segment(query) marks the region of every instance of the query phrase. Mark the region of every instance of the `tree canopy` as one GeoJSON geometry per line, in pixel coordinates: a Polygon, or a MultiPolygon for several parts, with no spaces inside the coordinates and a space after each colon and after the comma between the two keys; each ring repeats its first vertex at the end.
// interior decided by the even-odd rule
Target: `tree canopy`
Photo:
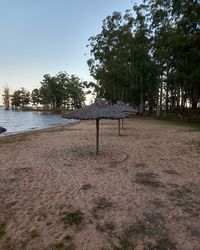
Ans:
{"type": "Polygon", "coordinates": [[[124,15],[118,12],[115,12],[104,20],[101,33],[89,38],[90,57],[88,64],[91,74],[97,81],[98,96],[104,97],[112,102],[120,100],[140,106],[140,112],[143,113],[145,104],[151,112],[156,106],[158,111],[164,109],[167,114],[168,110],[183,109],[190,101],[192,108],[196,108],[200,100],[200,0],[185,0],[181,1],[169,0],[165,1],[155,0],[144,0],[142,4],[133,6],[133,10],[126,11],[124,15]]]}
{"type": "Polygon", "coordinates": [[[52,76],[49,74],[45,74],[42,79],[40,88],[35,88],[31,93],[23,87],[20,89],[15,91],[11,97],[11,103],[13,108],[23,108],[29,104],[37,105],[39,104],[44,106],[44,108],[53,110],[62,108],[73,109],[81,108],[84,104],[85,98],[85,94],[84,89],[87,85],[87,82],[83,82],[75,75],[69,75],[65,72],[59,72],[56,76],[52,76]]]}

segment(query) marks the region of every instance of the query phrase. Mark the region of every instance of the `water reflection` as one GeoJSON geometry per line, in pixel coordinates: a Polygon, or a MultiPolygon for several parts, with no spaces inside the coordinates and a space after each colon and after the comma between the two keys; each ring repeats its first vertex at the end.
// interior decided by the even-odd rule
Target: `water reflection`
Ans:
{"type": "Polygon", "coordinates": [[[6,128],[7,130],[8,131],[0,135],[1,136],[3,135],[24,132],[39,129],[51,127],[60,124],[68,124],[74,121],[71,120],[63,119],[60,114],[50,114],[41,112],[33,111],[18,111],[10,110],[8,111],[3,109],[3,107],[0,107],[0,126],[6,128]]]}

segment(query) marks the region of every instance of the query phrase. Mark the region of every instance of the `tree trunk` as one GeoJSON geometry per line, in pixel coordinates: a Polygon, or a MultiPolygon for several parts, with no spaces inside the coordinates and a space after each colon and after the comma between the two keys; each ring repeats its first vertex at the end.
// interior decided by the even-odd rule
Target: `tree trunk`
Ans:
{"type": "Polygon", "coordinates": [[[185,94],[183,90],[181,92],[181,109],[182,111],[185,107],[185,102],[186,102],[185,98],[185,94]]]}
{"type": "Polygon", "coordinates": [[[180,90],[181,92],[180,86],[178,86],[177,93],[177,109],[181,108],[180,107],[180,90]]]}
{"type": "Polygon", "coordinates": [[[198,101],[194,99],[192,99],[192,109],[197,109],[197,107],[198,101]]]}
{"type": "Polygon", "coordinates": [[[169,97],[168,88],[168,84],[166,87],[166,96],[165,109],[165,117],[167,117],[168,111],[168,107],[169,97]]]}
{"type": "Polygon", "coordinates": [[[197,109],[198,99],[198,91],[195,87],[193,90],[192,97],[192,109],[197,109]]]}
{"type": "Polygon", "coordinates": [[[173,113],[175,110],[175,101],[176,93],[174,93],[174,89],[171,94],[171,109],[173,113]]]}
{"type": "Polygon", "coordinates": [[[118,119],[118,129],[119,137],[121,135],[120,130],[120,119],[118,119]]]}
{"type": "Polygon", "coordinates": [[[169,97],[169,63],[167,60],[167,75],[166,90],[166,95],[165,110],[165,115],[166,117],[168,113],[168,109],[169,97]]]}
{"type": "Polygon", "coordinates": [[[160,112],[162,112],[162,103],[163,99],[162,101],[163,97],[163,82],[161,78],[160,92],[160,112]]]}
{"type": "Polygon", "coordinates": [[[161,98],[162,98],[161,94],[162,90],[161,92],[162,87],[162,83],[159,83],[158,91],[157,98],[157,104],[156,115],[159,120],[160,116],[161,110],[160,104],[162,103],[161,98]]]}
{"type": "Polygon", "coordinates": [[[140,103],[140,115],[143,115],[144,109],[144,100],[143,87],[143,83],[142,68],[142,64],[141,67],[141,71],[140,80],[141,88],[140,103]]]}

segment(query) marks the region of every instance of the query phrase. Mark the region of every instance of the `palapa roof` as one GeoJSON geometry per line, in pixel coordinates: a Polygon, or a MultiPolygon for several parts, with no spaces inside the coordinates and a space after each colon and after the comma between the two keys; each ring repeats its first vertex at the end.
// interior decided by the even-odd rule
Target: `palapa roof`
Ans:
{"type": "Polygon", "coordinates": [[[137,110],[130,106],[127,106],[124,102],[120,101],[116,101],[118,102],[112,106],[112,109],[116,111],[128,114],[133,113],[137,113],[137,110]]]}
{"type": "Polygon", "coordinates": [[[85,120],[104,119],[119,119],[127,117],[121,112],[117,110],[112,109],[106,102],[107,101],[100,100],[98,101],[95,102],[95,103],[85,107],[78,109],[78,110],[67,113],[62,116],[63,118],[72,119],[85,120]]]}

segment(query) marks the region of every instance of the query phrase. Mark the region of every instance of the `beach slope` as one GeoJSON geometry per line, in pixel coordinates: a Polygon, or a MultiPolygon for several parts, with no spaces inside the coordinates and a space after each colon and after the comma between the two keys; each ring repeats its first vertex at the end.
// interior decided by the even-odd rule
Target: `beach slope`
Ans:
{"type": "Polygon", "coordinates": [[[200,245],[200,132],[193,129],[151,119],[125,119],[122,136],[118,136],[117,121],[104,120],[100,121],[100,156],[95,156],[95,121],[84,121],[72,126],[52,129],[25,135],[6,138],[1,138],[0,143],[0,249],[62,249],[100,250],[105,249],[163,249],[198,250],[200,245]]]}

